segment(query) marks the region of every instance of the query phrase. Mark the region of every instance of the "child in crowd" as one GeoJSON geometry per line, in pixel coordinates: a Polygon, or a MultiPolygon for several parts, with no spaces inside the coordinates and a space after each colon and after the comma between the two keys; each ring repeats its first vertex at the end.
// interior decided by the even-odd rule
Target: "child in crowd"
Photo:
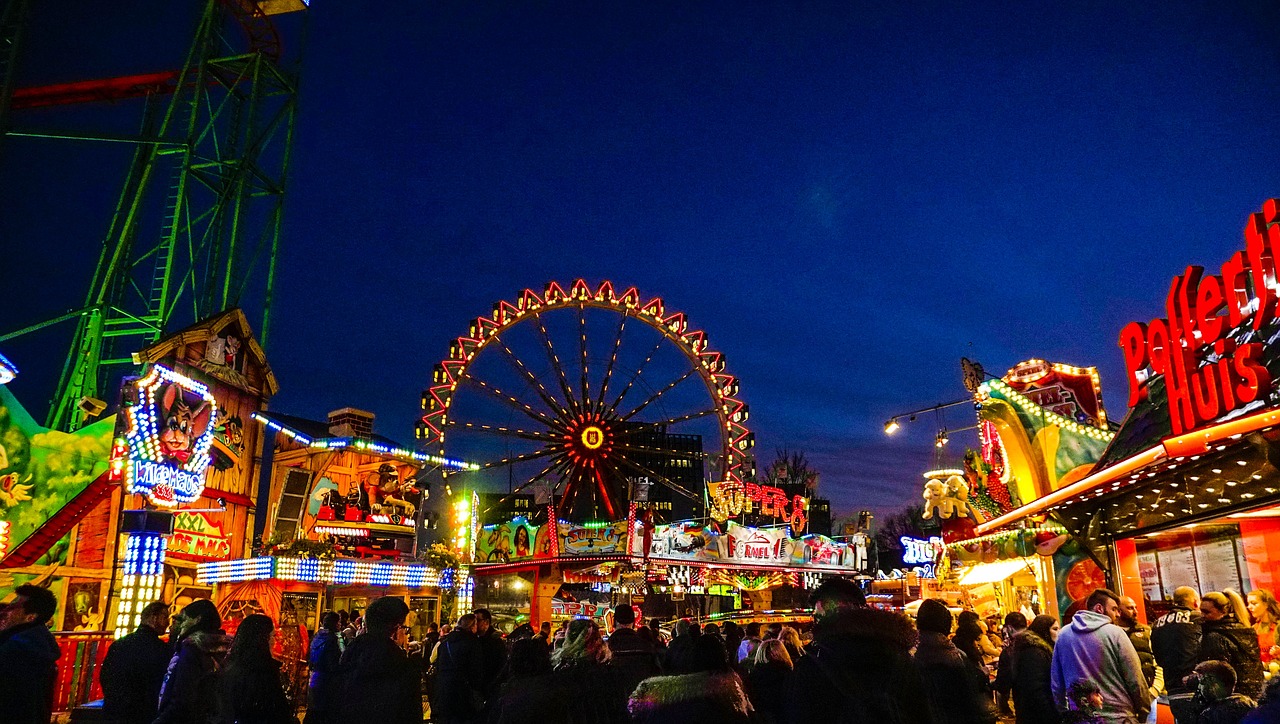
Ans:
{"type": "Polygon", "coordinates": [[[1107,724],[1099,713],[1103,705],[1102,695],[1098,686],[1089,680],[1080,680],[1072,684],[1068,691],[1070,709],[1062,717],[1061,724],[1107,724]]]}

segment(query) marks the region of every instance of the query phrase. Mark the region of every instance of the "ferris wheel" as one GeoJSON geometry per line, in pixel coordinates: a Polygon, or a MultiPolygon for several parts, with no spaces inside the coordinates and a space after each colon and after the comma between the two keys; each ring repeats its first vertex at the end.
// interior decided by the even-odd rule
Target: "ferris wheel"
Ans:
{"type": "Polygon", "coordinates": [[[445,455],[479,462],[479,470],[450,473],[471,477],[464,485],[481,489],[534,493],[556,502],[559,517],[574,520],[616,520],[624,516],[639,484],[664,486],[674,494],[701,503],[705,480],[740,481],[751,474],[753,437],[745,425],[749,409],[739,398],[738,380],[726,371],[725,356],[710,349],[705,332],[691,328],[684,313],[669,311],[661,298],[643,300],[634,287],[618,293],[609,281],[594,289],[579,279],[566,288],[553,281],[539,294],[527,289],[516,300],[496,302],[491,315],[474,319],[467,334],[450,343],[449,357],[433,368],[433,384],[423,394],[419,437],[445,455]]]}

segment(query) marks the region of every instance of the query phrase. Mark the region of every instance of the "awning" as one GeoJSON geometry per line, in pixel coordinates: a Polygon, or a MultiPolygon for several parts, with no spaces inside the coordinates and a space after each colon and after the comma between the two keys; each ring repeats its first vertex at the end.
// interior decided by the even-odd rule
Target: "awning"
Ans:
{"type": "Polygon", "coordinates": [[[997,582],[1002,581],[1019,572],[1027,569],[1029,565],[1025,558],[1003,560],[990,563],[983,563],[972,566],[959,579],[959,585],[972,585],[997,582]]]}

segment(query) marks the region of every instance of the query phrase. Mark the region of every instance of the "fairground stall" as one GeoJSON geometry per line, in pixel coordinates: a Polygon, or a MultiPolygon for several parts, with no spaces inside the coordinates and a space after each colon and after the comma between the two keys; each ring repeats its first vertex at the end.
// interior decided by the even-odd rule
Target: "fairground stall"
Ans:
{"type": "Polygon", "coordinates": [[[1026,502],[1040,500],[1088,474],[1114,435],[1108,428],[1097,369],[1032,359],[1014,366],[1002,378],[988,377],[978,364],[966,361],[966,380],[978,411],[979,449],[967,451],[961,468],[927,472],[924,493],[926,515],[940,522],[943,540],[935,566],[937,596],[985,615],[1002,616],[1010,612],[1062,614],[1101,581],[1101,569],[1058,521],[1021,513],[1026,502]]]}
{"type": "Polygon", "coordinates": [[[121,385],[119,414],[94,421],[109,405],[104,401],[85,398],[71,434],[39,427],[4,389],[0,388],[0,525],[9,533],[0,553],[0,600],[22,582],[45,584],[59,596],[60,609],[54,619],[62,652],[55,706],[61,710],[96,696],[94,672],[111,640],[134,629],[142,606],[160,598],[180,607],[212,592],[196,580],[195,565],[244,555],[248,545],[245,529],[255,504],[252,482],[258,435],[242,424],[275,393],[275,381],[242,313],[233,309],[186,328],[134,354],[136,369],[121,385]]]}
{"type": "Polygon", "coordinates": [[[216,587],[214,598],[224,616],[236,621],[251,613],[264,613],[284,625],[296,626],[304,632],[318,629],[320,613],[327,610],[363,611],[374,598],[387,595],[401,596],[410,607],[410,631],[421,639],[428,625],[448,616],[441,599],[451,602],[455,588],[466,588],[466,574],[459,575],[447,556],[428,561],[428,550],[418,556],[417,539],[422,501],[431,493],[418,479],[423,470],[439,467],[463,468],[467,465],[411,450],[373,432],[374,415],[351,407],[331,412],[324,422],[264,411],[253,414],[253,421],[267,433],[259,486],[264,499],[271,501],[255,520],[255,555],[200,566],[199,582],[216,587]]]}
{"type": "Polygon", "coordinates": [[[1090,586],[1107,581],[1142,603],[1145,619],[1168,610],[1173,589],[1185,585],[1200,591],[1275,589],[1280,577],[1280,408],[1280,393],[1273,382],[1280,373],[1275,265],[1280,257],[1280,201],[1271,200],[1245,224],[1243,248],[1224,260],[1217,275],[1193,265],[1173,278],[1162,318],[1128,324],[1119,335],[1128,378],[1128,414],[1096,466],[1086,475],[978,528],[994,530],[1018,518],[1044,515],[1069,529],[1106,574],[1088,582],[1090,586]]]}

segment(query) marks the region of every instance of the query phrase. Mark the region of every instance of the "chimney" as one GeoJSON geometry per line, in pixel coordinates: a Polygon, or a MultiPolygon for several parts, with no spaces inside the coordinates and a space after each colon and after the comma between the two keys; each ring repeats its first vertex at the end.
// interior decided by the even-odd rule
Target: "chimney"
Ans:
{"type": "Polygon", "coordinates": [[[330,435],[337,437],[355,437],[368,439],[372,437],[373,429],[374,413],[348,407],[330,412],[328,416],[329,430],[330,435]]]}

